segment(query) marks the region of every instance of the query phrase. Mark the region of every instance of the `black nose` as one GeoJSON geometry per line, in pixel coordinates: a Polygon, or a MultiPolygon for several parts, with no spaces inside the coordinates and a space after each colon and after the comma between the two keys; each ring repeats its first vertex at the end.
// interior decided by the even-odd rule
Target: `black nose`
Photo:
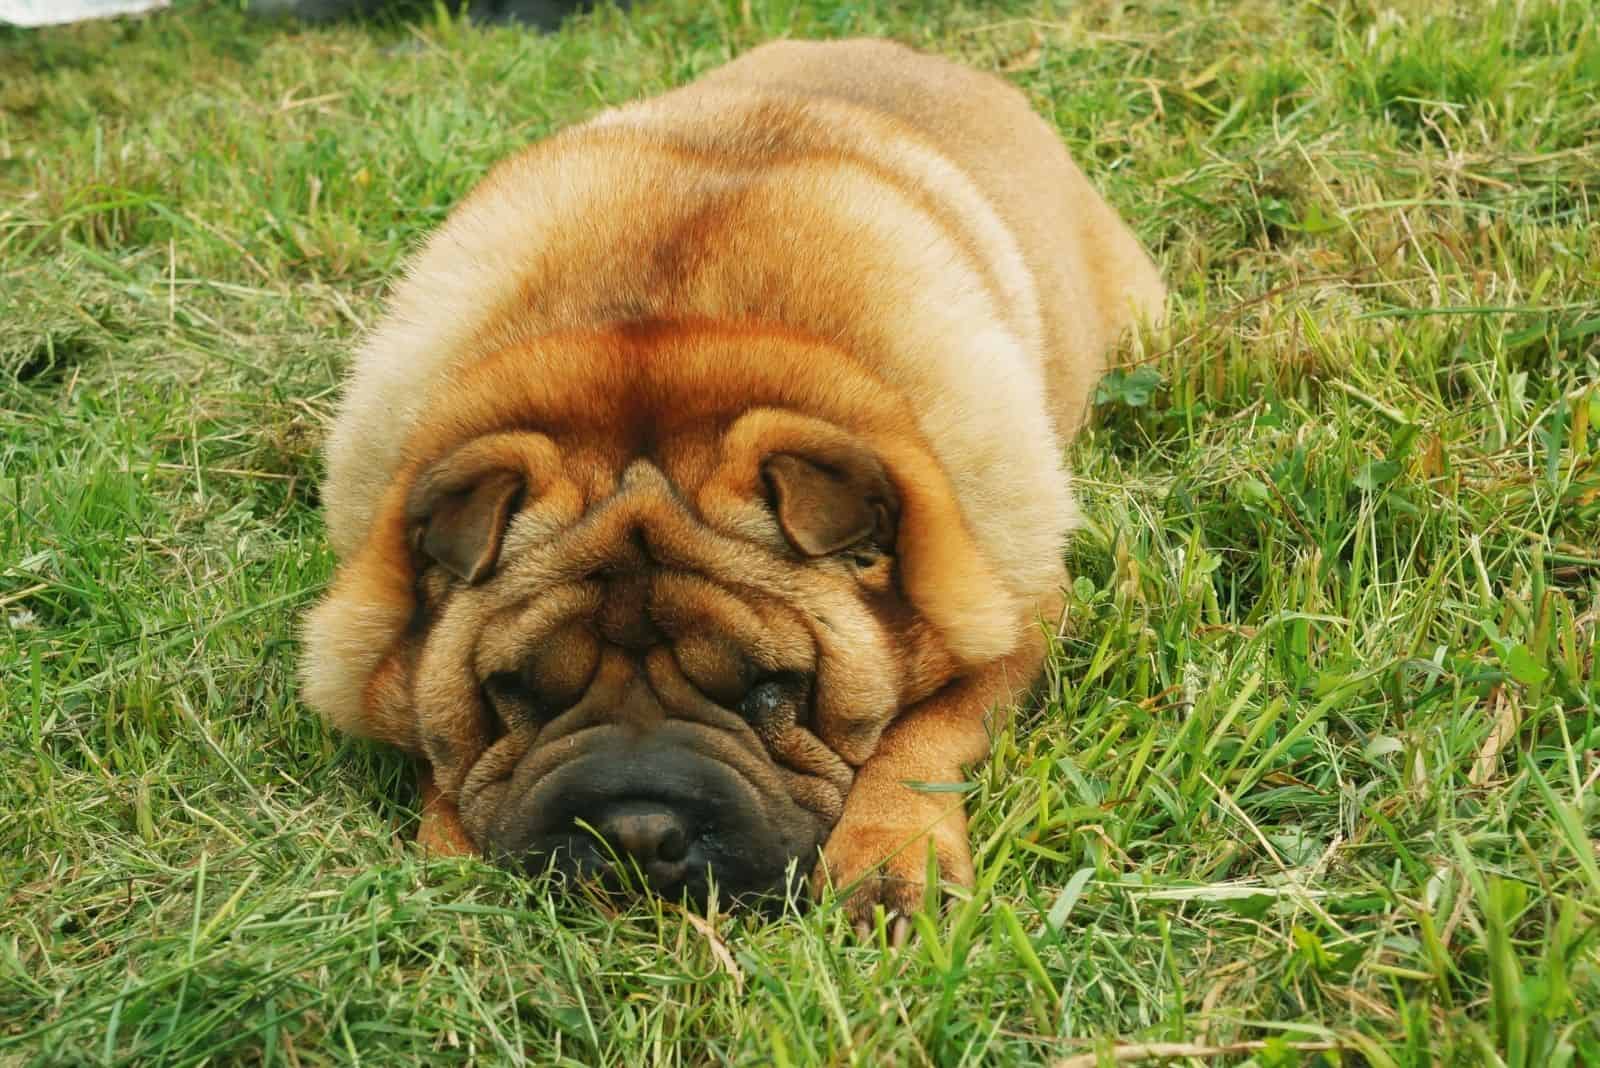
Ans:
{"type": "Polygon", "coordinates": [[[693,841],[689,825],[681,813],[660,802],[643,800],[616,802],[603,812],[596,828],[624,862],[631,858],[654,886],[662,888],[678,883],[688,871],[693,841]]]}

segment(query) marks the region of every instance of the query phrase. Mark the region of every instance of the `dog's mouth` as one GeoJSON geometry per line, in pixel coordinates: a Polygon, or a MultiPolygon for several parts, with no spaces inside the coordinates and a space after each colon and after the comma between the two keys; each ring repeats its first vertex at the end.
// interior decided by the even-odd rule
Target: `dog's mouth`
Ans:
{"type": "Polygon", "coordinates": [[[811,867],[833,821],[798,805],[785,788],[783,771],[743,749],[720,745],[697,725],[670,723],[645,734],[613,727],[596,727],[530,752],[505,784],[484,834],[486,851],[500,863],[571,886],[582,884],[612,893],[646,891],[703,904],[714,893],[720,901],[759,904],[792,898],[811,867]],[[569,751],[551,765],[554,754],[540,751],[557,746],[569,751]]]}
{"type": "MultiPolygon", "coordinates": [[[[580,820],[571,831],[540,836],[521,853],[501,860],[535,878],[551,878],[550,886],[569,891],[585,890],[620,899],[652,894],[700,908],[714,899],[721,905],[771,911],[805,900],[804,885],[811,863],[797,854],[780,867],[774,858],[753,857],[713,826],[704,828],[690,824],[641,849],[637,841],[619,840],[612,826],[602,830],[580,820]]],[[[622,802],[623,806],[638,807],[645,818],[656,815],[670,821],[672,816],[660,812],[655,801],[622,802]]]]}

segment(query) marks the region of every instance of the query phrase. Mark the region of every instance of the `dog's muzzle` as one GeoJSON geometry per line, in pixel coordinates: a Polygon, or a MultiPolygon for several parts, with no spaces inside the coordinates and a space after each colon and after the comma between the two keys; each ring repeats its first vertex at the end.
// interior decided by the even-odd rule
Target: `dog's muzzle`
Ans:
{"type": "Polygon", "coordinates": [[[641,735],[628,728],[596,727],[557,743],[576,747],[578,754],[524,786],[514,774],[508,798],[488,832],[496,859],[535,874],[555,872],[569,880],[595,882],[615,891],[643,885],[664,896],[704,901],[714,885],[721,900],[787,897],[813,865],[822,829],[783,794],[755,781],[759,777],[702,751],[698,735],[708,728],[686,723],[668,723],[641,735]]]}

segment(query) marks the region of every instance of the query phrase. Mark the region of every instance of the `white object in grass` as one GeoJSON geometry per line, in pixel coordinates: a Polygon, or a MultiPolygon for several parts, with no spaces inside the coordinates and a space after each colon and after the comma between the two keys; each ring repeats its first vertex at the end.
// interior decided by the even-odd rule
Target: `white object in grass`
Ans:
{"type": "Polygon", "coordinates": [[[29,27],[62,24],[98,18],[141,13],[167,7],[169,0],[0,0],[0,22],[29,27]]]}

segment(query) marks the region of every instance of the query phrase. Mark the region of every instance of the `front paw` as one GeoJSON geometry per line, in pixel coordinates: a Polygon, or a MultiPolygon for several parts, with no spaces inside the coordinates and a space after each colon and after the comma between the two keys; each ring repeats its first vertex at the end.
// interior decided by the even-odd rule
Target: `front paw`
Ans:
{"type": "Polygon", "coordinates": [[[418,780],[420,799],[420,819],[416,840],[426,854],[437,857],[475,856],[478,852],[462,823],[457,807],[437,788],[430,768],[424,765],[418,768],[418,780]]]}
{"type": "Polygon", "coordinates": [[[946,815],[935,822],[857,823],[847,815],[828,840],[812,877],[814,894],[818,895],[830,884],[841,897],[846,914],[859,938],[864,940],[871,934],[876,907],[882,906],[890,926],[890,943],[900,946],[910,934],[910,917],[924,907],[931,850],[940,884],[970,886],[974,881],[974,871],[965,820],[946,815]]]}

